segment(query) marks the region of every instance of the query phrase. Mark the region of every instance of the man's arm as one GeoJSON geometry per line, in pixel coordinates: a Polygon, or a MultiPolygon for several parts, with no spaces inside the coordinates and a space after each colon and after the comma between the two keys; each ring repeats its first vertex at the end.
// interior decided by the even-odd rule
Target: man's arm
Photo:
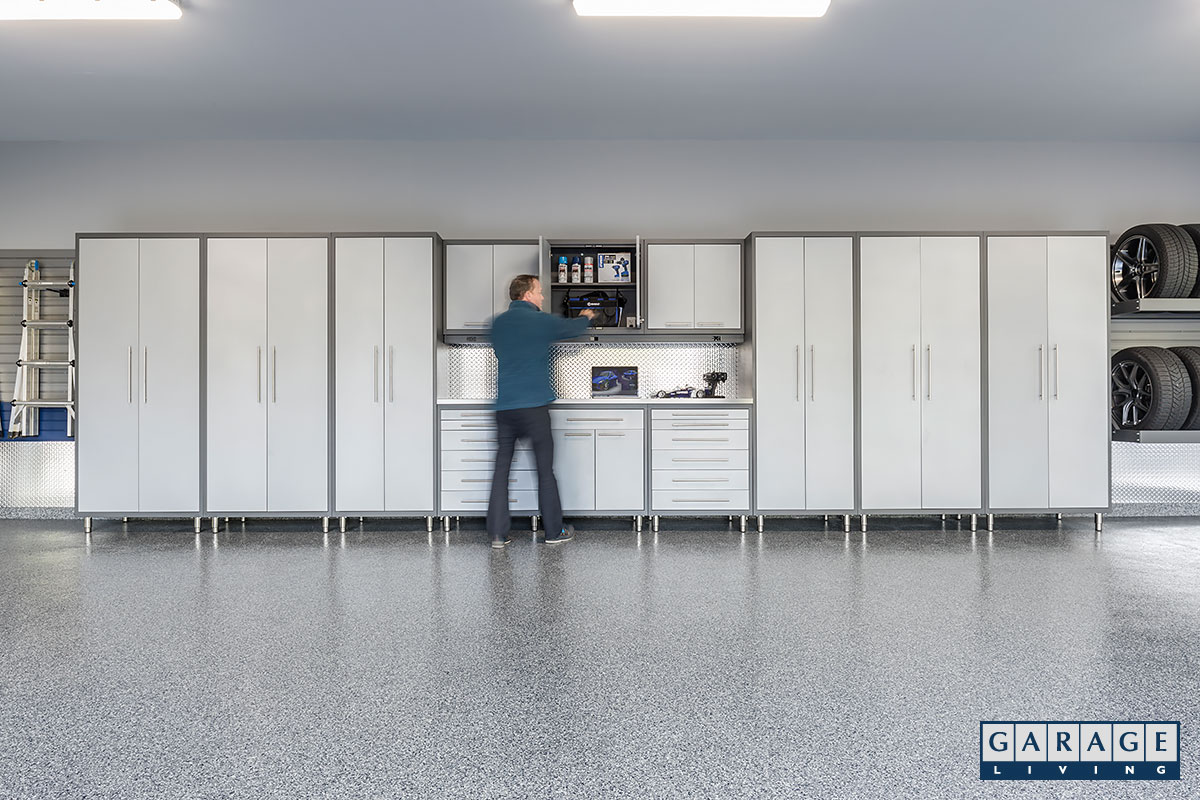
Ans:
{"type": "Polygon", "coordinates": [[[592,315],[586,311],[585,315],[574,318],[565,318],[552,315],[547,315],[552,322],[552,339],[557,340],[562,340],[574,338],[585,334],[590,326],[592,315]]]}

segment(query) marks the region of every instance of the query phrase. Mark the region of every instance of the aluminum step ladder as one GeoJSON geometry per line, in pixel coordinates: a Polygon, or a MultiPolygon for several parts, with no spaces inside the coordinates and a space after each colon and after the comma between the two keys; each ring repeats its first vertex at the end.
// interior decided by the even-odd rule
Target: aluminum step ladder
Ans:
{"type": "Polygon", "coordinates": [[[64,408],[67,412],[67,434],[73,437],[75,432],[76,347],[74,325],[75,301],[75,263],[71,263],[68,280],[43,280],[40,261],[33,259],[26,263],[21,284],[23,291],[23,307],[22,330],[9,429],[9,438],[34,437],[39,433],[39,410],[49,408],[64,408]],[[52,398],[41,397],[41,372],[45,369],[63,369],[67,370],[66,397],[52,398]],[[42,358],[43,333],[66,333],[68,355],[66,361],[42,358]],[[41,313],[42,293],[50,291],[68,299],[67,317],[63,319],[43,319],[41,313]]]}

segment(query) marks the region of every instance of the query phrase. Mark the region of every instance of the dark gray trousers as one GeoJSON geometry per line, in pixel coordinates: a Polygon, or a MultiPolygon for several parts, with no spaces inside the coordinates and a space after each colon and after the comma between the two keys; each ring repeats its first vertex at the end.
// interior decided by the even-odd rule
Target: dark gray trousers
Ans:
{"type": "Polygon", "coordinates": [[[511,526],[509,483],[511,467],[517,440],[524,439],[530,442],[535,458],[538,476],[538,495],[540,512],[546,532],[557,533],[563,526],[562,508],[556,479],[553,470],[553,443],[548,406],[500,411],[496,413],[498,449],[488,508],[487,528],[491,538],[502,538],[509,533],[511,526]]]}

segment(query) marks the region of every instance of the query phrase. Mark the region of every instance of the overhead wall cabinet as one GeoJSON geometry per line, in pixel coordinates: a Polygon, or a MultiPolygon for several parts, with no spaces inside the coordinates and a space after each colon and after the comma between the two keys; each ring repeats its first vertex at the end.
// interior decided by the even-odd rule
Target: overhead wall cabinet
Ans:
{"type": "Polygon", "coordinates": [[[647,243],[644,274],[647,284],[645,316],[648,330],[663,332],[684,332],[693,331],[739,333],[743,330],[742,312],[743,268],[742,245],[742,243],[647,243]]]}
{"type": "Polygon", "coordinates": [[[537,242],[501,242],[495,243],[459,242],[445,244],[444,332],[452,337],[470,335],[484,340],[492,318],[509,307],[508,289],[512,279],[521,274],[540,275],[541,247],[537,242]]]}
{"type": "Polygon", "coordinates": [[[989,508],[994,511],[1106,510],[1110,502],[1110,450],[1107,255],[1107,239],[1105,235],[988,236],[988,294],[989,508]]]}
{"type": "Polygon", "coordinates": [[[244,515],[248,513],[327,514],[329,509],[328,294],[328,238],[212,238],[207,241],[207,511],[214,514],[244,515]]]}
{"type": "Polygon", "coordinates": [[[174,514],[192,516],[200,513],[200,238],[79,238],[79,270],[78,324],[80,328],[78,360],[77,511],[82,514],[174,514]]]}
{"type": "Polygon", "coordinates": [[[756,513],[763,515],[809,511],[850,513],[855,507],[854,423],[854,368],[853,237],[754,236],[750,240],[752,251],[751,289],[754,309],[753,327],[756,433],[755,463],[756,513]]]}
{"type": "Polygon", "coordinates": [[[335,507],[337,515],[433,515],[435,511],[435,412],[434,363],[435,333],[434,304],[424,299],[436,297],[435,277],[439,243],[433,235],[402,237],[335,237],[336,416],[335,421],[335,507]]]}
{"type": "Polygon", "coordinates": [[[977,511],[982,509],[982,410],[981,395],[980,236],[873,236],[860,239],[860,401],[861,405],[860,504],[862,511],[942,510],[977,511]]]}

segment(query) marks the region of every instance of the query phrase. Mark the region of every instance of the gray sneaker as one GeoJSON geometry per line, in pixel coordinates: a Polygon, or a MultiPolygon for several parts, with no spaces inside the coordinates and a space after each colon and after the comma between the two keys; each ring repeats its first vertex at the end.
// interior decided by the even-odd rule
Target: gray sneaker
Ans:
{"type": "Polygon", "coordinates": [[[491,538],[491,547],[494,549],[504,549],[506,545],[512,541],[510,536],[507,535],[501,538],[491,538]]]}
{"type": "Polygon", "coordinates": [[[565,525],[558,535],[553,535],[548,533],[542,541],[547,544],[553,544],[565,542],[571,540],[574,536],[575,531],[573,525],[565,525]]]}

